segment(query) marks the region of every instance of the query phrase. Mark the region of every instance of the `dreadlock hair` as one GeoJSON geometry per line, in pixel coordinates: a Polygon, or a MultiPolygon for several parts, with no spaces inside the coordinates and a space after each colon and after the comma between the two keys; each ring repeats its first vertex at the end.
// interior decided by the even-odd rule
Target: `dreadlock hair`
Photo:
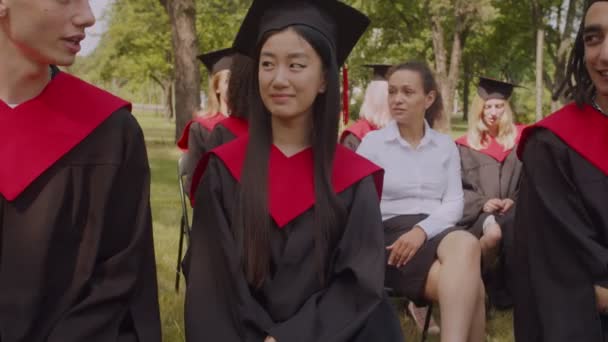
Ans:
{"type": "MultiPolygon", "coordinates": [[[[570,55],[565,78],[558,90],[554,95],[552,99],[556,100],[562,92],[566,98],[570,100],[574,100],[579,107],[586,103],[591,103],[596,90],[586,68],[585,61],[585,49],[583,37],[585,24],[584,18],[583,18],[570,55]]],[[[608,0],[587,0],[584,13],[585,15],[594,3],[608,0]]]]}

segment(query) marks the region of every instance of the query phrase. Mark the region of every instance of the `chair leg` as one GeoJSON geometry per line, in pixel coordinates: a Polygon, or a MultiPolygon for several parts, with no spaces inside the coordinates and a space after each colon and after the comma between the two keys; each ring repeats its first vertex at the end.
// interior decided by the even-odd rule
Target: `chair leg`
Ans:
{"type": "Polygon", "coordinates": [[[429,304],[427,308],[428,309],[427,312],[423,329],[421,342],[425,342],[427,337],[429,327],[432,316],[432,311],[433,307],[432,304],[429,304]]]}
{"type": "Polygon", "coordinates": [[[184,233],[185,235],[184,228],[185,224],[183,215],[181,220],[180,227],[180,234],[178,248],[178,253],[176,271],[175,291],[179,293],[179,286],[181,274],[181,264],[183,251],[184,233]]]}

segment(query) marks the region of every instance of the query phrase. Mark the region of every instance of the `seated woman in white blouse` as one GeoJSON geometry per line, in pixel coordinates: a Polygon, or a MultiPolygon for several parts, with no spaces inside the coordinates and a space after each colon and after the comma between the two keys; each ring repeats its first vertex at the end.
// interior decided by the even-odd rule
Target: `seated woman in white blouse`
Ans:
{"type": "Polygon", "coordinates": [[[456,231],[453,227],[462,218],[464,201],[460,171],[460,158],[456,145],[450,137],[431,129],[427,121],[431,122],[442,113],[442,101],[437,85],[430,70],[424,63],[410,62],[393,67],[388,73],[389,91],[388,101],[393,120],[383,129],[369,133],[356,151],[385,169],[384,186],[381,202],[381,208],[385,229],[385,242],[388,253],[388,262],[385,285],[418,304],[430,301],[439,302],[441,317],[441,341],[459,342],[472,341],[485,341],[485,295],[480,273],[480,245],[476,238],[466,231],[456,231]]]}

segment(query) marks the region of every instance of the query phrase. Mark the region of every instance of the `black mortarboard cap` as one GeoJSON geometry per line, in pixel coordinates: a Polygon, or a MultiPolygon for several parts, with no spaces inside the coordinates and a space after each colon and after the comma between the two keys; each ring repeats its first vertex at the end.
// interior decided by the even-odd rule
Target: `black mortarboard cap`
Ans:
{"type": "Polygon", "coordinates": [[[392,66],[393,65],[383,64],[366,64],[363,66],[370,68],[372,68],[373,72],[373,80],[386,80],[386,75],[388,71],[392,66]]]}
{"type": "Polygon", "coordinates": [[[198,57],[208,70],[210,75],[212,75],[220,71],[229,69],[232,62],[232,57],[235,52],[232,48],[225,49],[214,51],[200,55],[198,57]]]}
{"type": "Polygon", "coordinates": [[[367,16],[355,9],[337,0],[254,0],[244,20],[236,37],[233,47],[238,51],[257,59],[256,52],[260,39],[269,31],[280,31],[291,25],[303,25],[313,28],[325,36],[335,49],[338,66],[342,65],[356,44],[367,28],[370,22],[367,16]]]}
{"type": "Polygon", "coordinates": [[[481,98],[485,100],[494,99],[499,99],[508,100],[512,94],[513,90],[516,85],[506,82],[484,77],[480,77],[478,87],[478,93],[481,98]]]}

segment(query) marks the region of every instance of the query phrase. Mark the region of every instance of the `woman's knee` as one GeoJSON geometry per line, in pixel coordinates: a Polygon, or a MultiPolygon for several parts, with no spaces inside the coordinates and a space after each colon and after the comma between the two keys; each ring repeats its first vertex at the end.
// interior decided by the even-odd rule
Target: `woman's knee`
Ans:
{"type": "Polygon", "coordinates": [[[446,236],[440,244],[438,251],[439,259],[446,260],[457,260],[477,262],[479,261],[481,254],[481,249],[479,241],[475,236],[465,231],[454,231],[446,236]]]}

